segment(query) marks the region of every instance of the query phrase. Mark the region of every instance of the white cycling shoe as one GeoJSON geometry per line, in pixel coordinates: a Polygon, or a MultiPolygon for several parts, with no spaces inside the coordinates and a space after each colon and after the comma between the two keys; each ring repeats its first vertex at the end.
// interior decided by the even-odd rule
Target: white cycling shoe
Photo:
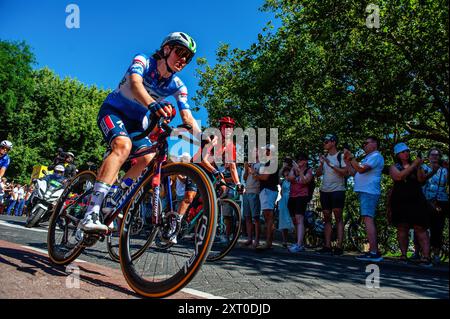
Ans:
{"type": "Polygon", "coordinates": [[[85,231],[92,232],[107,232],[109,229],[109,227],[101,223],[98,217],[99,216],[94,213],[92,214],[86,215],[84,219],[81,222],[81,229],[85,231]]]}

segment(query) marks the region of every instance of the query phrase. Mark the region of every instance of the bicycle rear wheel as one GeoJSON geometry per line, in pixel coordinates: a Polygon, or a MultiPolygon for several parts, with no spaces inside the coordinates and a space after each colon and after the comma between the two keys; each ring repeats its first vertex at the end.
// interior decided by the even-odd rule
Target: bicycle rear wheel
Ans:
{"type": "MultiPolygon", "coordinates": [[[[151,191],[153,175],[148,177],[138,189],[125,210],[121,229],[119,251],[121,268],[126,280],[132,289],[142,296],[154,298],[161,298],[177,292],[191,281],[207,257],[214,238],[216,226],[217,199],[212,185],[206,174],[194,165],[183,163],[172,163],[163,166],[161,176],[161,189],[160,198],[163,205],[160,215],[162,222],[156,225],[150,225],[147,230],[137,233],[133,232],[135,217],[140,211],[141,204],[146,198],[145,194],[151,191]],[[162,247],[158,240],[164,240],[164,236],[177,215],[173,204],[176,200],[176,191],[173,182],[180,175],[189,178],[195,186],[203,201],[203,207],[195,233],[185,237],[177,243],[172,243],[162,247]],[[173,181],[170,186],[164,181],[173,181]]],[[[179,224],[176,231],[179,232],[179,224]]]]}
{"type": "Polygon", "coordinates": [[[215,239],[207,259],[209,261],[216,261],[225,257],[233,248],[236,244],[240,235],[242,218],[240,208],[237,203],[230,199],[220,199],[218,202],[218,212],[216,232],[215,239]]]}
{"type": "Polygon", "coordinates": [[[52,262],[59,265],[65,265],[69,264],[73,261],[81,254],[84,249],[75,237],[75,235],[78,223],[84,216],[92,189],[96,178],[96,174],[90,171],[85,171],[80,173],[72,179],[66,187],[63,193],[57,203],[50,219],[49,224],[47,240],[49,257],[52,262]]]}

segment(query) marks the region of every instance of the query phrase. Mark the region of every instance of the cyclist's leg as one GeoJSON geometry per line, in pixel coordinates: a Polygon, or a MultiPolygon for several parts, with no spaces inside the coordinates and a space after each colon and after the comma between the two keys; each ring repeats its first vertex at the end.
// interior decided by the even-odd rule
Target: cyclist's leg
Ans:
{"type": "Polygon", "coordinates": [[[183,216],[186,212],[191,203],[193,202],[195,197],[197,193],[197,189],[194,189],[194,187],[188,188],[187,186],[184,197],[180,204],[179,202],[177,213],[181,216],[183,216]]]}
{"type": "Polygon", "coordinates": [[[98,116],[98,124],[102,132],[105,139],[111,147],[112,150],[103,162],[98,172],[94,187],[85,216],[81,224],[84,230],[99,231],[107,231],[108,227],[99,221],[100,208],[104,198],[115,181],[120,168],[125,162],[129,155],[132,148],[132,143],[124,124],[119,115],[109,110],[107,105],[103,105],[98,116]]]}
{"type": "MultiPolygon", "coordinates": [[[[148,165],[154,157],[156,153],[151,153],[146,155],[136,158],[136,164],[129,169],[124,176],[124,178],[128,178],[135,179],[139,177],[142,172],[148,165]]],[[[135,141],[132,140],[132,144],[131,154],[135,155],[146,150],[153,145],[147,136],[145,138],[135,141]]],[[[133,139],[134,136],[141,134],[141,132],[134,132],[129,134],[129,138],[133,139]]]]}

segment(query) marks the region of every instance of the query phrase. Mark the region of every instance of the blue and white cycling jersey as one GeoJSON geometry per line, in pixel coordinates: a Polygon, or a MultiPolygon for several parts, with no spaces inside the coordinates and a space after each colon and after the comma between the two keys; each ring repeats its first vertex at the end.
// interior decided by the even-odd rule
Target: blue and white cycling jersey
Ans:
{"type": "Polygon", "coordinates": [[[10,156],[9,158],[8,154],[6,154],[1,157],[0,158],[0,169],[3,168],[7,169],[10,163],[10,156]]]}
{"type": "Polygon", "coordinates": [[[134,58],[132,63],[119,85],[113,92],[109,94],[105,101],[105,103],[111,106],[121,113],[126,114],[128,118],[132,120],[141,121],[148,111],[147,106],[142,104],[134,98],[131,88],[131,83],[130,78],[132,74],[138,74],[143,77],[143,84],[150,96],[158,102],[169,96],[173,96],[176,100],[179,111],[189,109],[187,101],[188,92],[186,87],[182,81],[175,75],[173,75],[167,79],[161,78],[157,68],[157,62],[154,58],[141,54],[137,54],[134,58]]]}

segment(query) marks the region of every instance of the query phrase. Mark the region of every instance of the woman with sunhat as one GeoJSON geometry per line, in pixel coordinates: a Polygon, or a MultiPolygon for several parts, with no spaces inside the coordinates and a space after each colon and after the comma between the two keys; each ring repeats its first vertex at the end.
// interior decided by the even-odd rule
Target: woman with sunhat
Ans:
{"type": "Polygon", "coordinates": [[[422,191],[422,184],[426,179],[425,174],[421,166],[423,162],[422,158],[418,157],[414,160],[411,159],[410,150],[405,143],[399,143],[394,146],[395,160],[395,164],[390,167],[390,175],[394,182],[391,198],[392,219],[392,223],[397,229],[397,237],[399,242],[401,253],[401,260],[407,262],[407,252],[409,241],[409,230],[413,228],[419,242],[423,256],[420,261],[420,265],[428,267],[432,266],[430,255],[430,243],[427,231],[429,224],[429,214],[425,197],[422,191]]]}

